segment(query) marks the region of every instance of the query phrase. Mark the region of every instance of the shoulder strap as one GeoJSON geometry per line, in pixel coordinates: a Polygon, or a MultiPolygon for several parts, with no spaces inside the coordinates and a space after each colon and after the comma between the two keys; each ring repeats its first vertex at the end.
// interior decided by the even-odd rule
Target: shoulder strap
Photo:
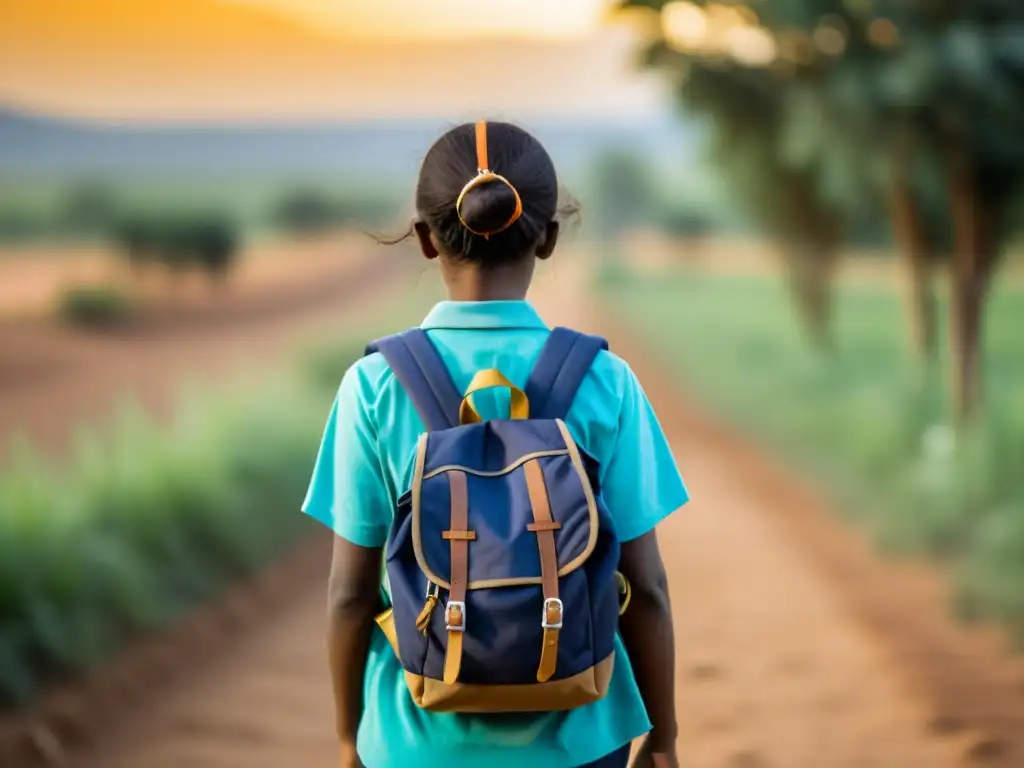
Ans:
{"type": "Polygon", "coordinates": [[[530,418],[566,418],[579,387],[586,376],[594,360],[601,351],[608,349],[608,343],[602,338],[585,334],[563,327],[553,329],[531,373],[525,389],[530,405],[530,418]]]}
{"type": "Polygon", "coordinates": [[[380,351],[429,430],[440,430],[459,426],[459,411],[462,400],[449,371],[424,330],[414,328],[376,341],[366,347],[367,356],[380,351]]]}

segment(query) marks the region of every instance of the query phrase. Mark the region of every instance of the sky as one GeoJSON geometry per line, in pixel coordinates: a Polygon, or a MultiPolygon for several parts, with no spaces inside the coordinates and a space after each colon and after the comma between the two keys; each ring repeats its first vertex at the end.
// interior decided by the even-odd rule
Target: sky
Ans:
{"type": "Polygon", "coordinates": [[[230,0],[245,4],[259,4],[280,9],[313,22],[338,29],[352,35],[378,39],[420,39],[424,37],[452,40],[464,39],[468,36],[495,35],[562,40],[591,36],[597,31],[608,5],[607,0],[373,0],[369,2],[346,0],[230,0]]]}
{"type": "Polygon", "coordinates": [[[298,122],[408,117],[470,118],[479,114],[512,118],[567,117],[631,118],[659,114],[667,103],[663,83],[654,75],[640,76],[630,64],[636,42],[628,28],[605,24],[607,0],[130,0],[0,0],[0,106],[116,122],[298,122]]]}

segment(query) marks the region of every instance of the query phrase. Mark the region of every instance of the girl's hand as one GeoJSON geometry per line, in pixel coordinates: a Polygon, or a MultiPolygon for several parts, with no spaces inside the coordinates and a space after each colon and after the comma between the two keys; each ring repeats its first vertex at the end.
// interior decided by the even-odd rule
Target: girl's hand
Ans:
{"type": "Polygon", "coordinates": [[[659,747],[659,751],[653,751],[649,739],[641,748],[633,764],[633,768],[679,768],[679,762],[674,746],[667,748],[663,747],[659,747]]]}
{"type": "Polygon", "coordinates": [[[679,764],[678,759],[675,753],[651,753],[644,751],[639,754],[633,764],[633,768],[679,768],[679,764]]]}

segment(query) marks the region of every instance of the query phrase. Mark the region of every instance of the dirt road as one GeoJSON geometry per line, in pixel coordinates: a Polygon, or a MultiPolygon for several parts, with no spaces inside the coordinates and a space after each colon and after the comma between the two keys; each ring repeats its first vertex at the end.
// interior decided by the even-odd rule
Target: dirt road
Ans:
{"type": "Polygon", "coordinates": [[[255,367],[265,370],[283,354],[294,352],[295,345],[326,337],[332,331],[344,338],[345,325],[387,299],[389,283],[400,289],[408,287],[410,266],[416,263],[407,253],[382,254],[378,248],[348,245],[334,253],[312,255],[301,248],[257,260],[241,281],[222,293],[179,307],[159,308],[128,329],[103,333],[69,329],[48,321],[0,322],[0,449],[10,437],[22,435],[53,452],[67,446],[69,436],[82,425],[109,423],[112,410],[127,396],[152,411],[163,411],[172,405],[184,379],[203,381],[255,367]]]}
{"type": "MultiPolygon", "coordinates": [[[[939,768],[963,765],[1024,766],[1024,680],[1019,665],[951,626],[937,592],[908,603],[905,579],[875,563],[843,528],[798,520],[799,515],[819,516],[789,480],[771,487],[757,461],[679,400],[679,390],[645,352],[630,341],[612,318],[595,314],[573,289],[572,271],[564,268],[542,276],[535,298],[549,320],[604,331],[639,374],[670,435],[695,501],[663,527],[660,537],[669,567],[678,638],[678,682],[683,764],[692,768],[939,768]],[[962,696],[943,699],[956,679],[962,696]],[[897,627],[901,613],[920,614],[897,627]]],[[[73,765],[77,768],[273,768],[333,764],[332,716],[324,664],[322,585],[316,584],[297,596],[286,611],[268,618],[262,630],[244,635],[212,662],[164,692],[73,765]]]]}

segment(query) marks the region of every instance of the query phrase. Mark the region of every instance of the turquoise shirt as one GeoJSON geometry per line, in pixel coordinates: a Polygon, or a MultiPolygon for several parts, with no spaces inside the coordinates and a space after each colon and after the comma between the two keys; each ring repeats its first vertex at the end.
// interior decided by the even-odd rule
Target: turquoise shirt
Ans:
{"type": "MultiPolygon", "coordinates": [[[[621,640],[617,639],[615,668],[607,696],[600,701],[570,712],[511,718],[431,713],[416,707],[406,686],[399,662],[381,631],[374,629],[365,676],[365,708],[358,732],[358,753],[367,768],[445,768],[464,763],[486,765],[490,768],[570,768],[601,758],[649,731],[650,724],[621,640]]],[[[345,373],[326,427],[303,511],[357,546],[380,547],[385,544],[397,500],[410,486],[416,442],[425,427],[380,353],[360,359],[345,373]]],[[[599,355],[577,395],[565,422],[576,440],[601,466],[602,495],[622,542],[643,536],[689,499],[660,425],[642,388],[627,364],[609,351],[599,355]]],[[[523,388],[550,330],[528,302],[440,302],[421,323],[445,361],[460,391],[464,391],[476,370],[498,368],[516,385],[523,388]]],[[[473,396],[483,418],[507,418],[508,394],[495,389],[473,396]]]]}

